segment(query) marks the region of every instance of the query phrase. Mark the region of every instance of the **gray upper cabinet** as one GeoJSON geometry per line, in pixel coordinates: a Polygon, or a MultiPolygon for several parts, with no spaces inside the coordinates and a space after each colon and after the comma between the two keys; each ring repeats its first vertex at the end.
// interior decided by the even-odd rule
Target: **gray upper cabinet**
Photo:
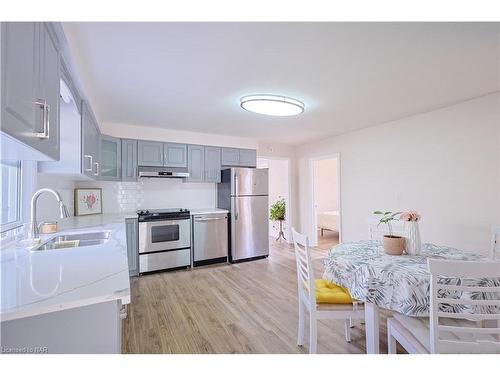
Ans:
{"type": "Polygon", "coordinates": [[[82,105],[82,171],[86,176],[96,179],[99,175],[100,166],[99,161],[99,153],[100,135],[97,123],[90,108],[85,101],[82,105]]]}
{"type": "MultiPolygon", "coordinates": [[[[60,57],[55,39],[55,35],[51,32],[47,24],[43,24],[41,32],[41,45],[43,49],[41,65],[41,96],[46,103],[47,108],[46,113],[47,134],[49,138],[41,140],[39,150],[58,161],[60,154],[60,135],[59,110],[60,88],[60,80],[61,74],[60,57]]],[[[42,133],[45,130],[41,129],[42,133]]]]}
{"type": "Polygon", "coordinates": [[[233,148],[222,148],[222,157],[221,162],[223,166],[239,166],[239,149],[233,148]]]}
{"type": "Polygon", "coordinates": [[[164,166],[169,167],[188,167],[188,148],[186,144],[170,143],[164,143],[164,166]]]}
{"type": "Polygon", "coordinates": [[[129,269],[129,276],[137,276],[139,272],[138,261],[139,254],[138,253],[138,219],[132,218],[128,218],[125,220],[126,226],[127,252],[129,269]]]}
{"type": "Polygon", "coordinates": [[[256,167],[256,150],[250,149],[223,148],[222,148],[222,155],[221,160],[222,166],[226,166],[249,167],[256,167]]]}
{"type": "Polygon", "coordinates": [[[121,163],[122,159],[121,154],[121,146],[122,144],[121,139],[105,135],[101,135],[100,162],[100,179],[102,180],[117,181],[121,180],[121,163]]]}
{"type": "Polygon", "coordinates": [[[137,140],[126,139],[122,139],[122,145],[121,149],[122,153],[122,159],[121,166],[122,172],[121,177],[122,181],[137,181],[137,140]]]}
{"type": "Polygon", "coordinates": [[[161,142],[148,141],[144,141],[140,140],[138,143],[138,166],[164,166],[164,144],[161,142]]]}
{"type": "Polygon", "coordinates": [[[239,152],[239,164],[240,166],[249,167],[256,167],[256,150],[250,149],[240,149],[239,152]]]}
{"type": "Polygon", "coordinates": [[[189,182],[203,182],[205,174],[205,147],[196,145],[187,145],[188,155],[188,171],[190,175],[188,179],[189,182]]]}
{"type": "Polygon", "coordinates": [[[215,147],[205,146],[205,169],[204,167],[205,172],[204,181],[207,182],[213,182],[217,183],[221,182],[221,150],[219,147],[215,147]]]}
{"type": "Polygon", "coordinates": [[[51,159],[59,160],[59,122],[58,113],[60,58],[57,43],[47,24],[31,22],[2,22],[1,27],[1,46],[2,50],[1,71],[1,82],[2,100],[1,104],[2,118],[2,131],[26,145],[31,147],[51,159]]]}

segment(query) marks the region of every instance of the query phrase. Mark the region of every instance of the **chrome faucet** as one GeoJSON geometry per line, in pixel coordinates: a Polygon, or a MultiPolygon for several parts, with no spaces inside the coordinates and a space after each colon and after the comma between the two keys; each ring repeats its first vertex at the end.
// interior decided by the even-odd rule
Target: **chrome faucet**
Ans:
{"type": "Polygon", "coordinates": [[[39,197],[42,193],[47,192],[52,193],[56,198],[59,204],[59,208],[60,218],[65,218],[69,217],[69,213],[67,208],[63,202],[58,192],[52,189],[48,188],[42,188],[35,192],[31,200],[31,225],[30,232],[31,238],[39,238],[39,230],[37,220],[37,202],[39,197]]]}

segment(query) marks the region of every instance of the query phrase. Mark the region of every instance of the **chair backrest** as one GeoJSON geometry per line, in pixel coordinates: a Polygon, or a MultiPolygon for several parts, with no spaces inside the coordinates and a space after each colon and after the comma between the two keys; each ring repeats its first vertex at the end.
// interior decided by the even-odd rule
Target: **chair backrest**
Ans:
{"type": "MultiPolygon", "coordinates": [[[[383,236],[389,233],[388,229],[387,224],[380,224],[379,226],[379,222],[376,218],[371,217],[368,221],[369,238],[373,240],[382,240],[383,236]]],[[[404,237],[406,236],[406,232],[404,222],[395,220],[391,224],[392,230],[392,234],[404,237]]]]}
{"type": "Polygon", "coordinates": [[[491,239],[490,256],[491,260],[495,260],[497,256],[497,251],[499,250],[500,246],[500,227],[492,226],[491,229],[491,239]]]}
{"type": "Polygon", "coordinates": [[[308,299],[311,304],[315,303],[316,295],[314,277],[314,273],[309,250],[308,240],[307,236],[297,232],[293,227],[292,230],[292,236],[296,261],[298,290],[299,298],[303,295],[308,299]]]}
{"type": "Polygon", "coordinates": [[[500,291],[500,262],[486,261],[458,261],[435,259],[429,258],[428,263],[429,271],[431,275],[430,284],[430,339],[431,353],[500,353],[500,291]],[[484,321],[498,321],[495,327],[483,327],[484,321]],[[449,281],[457,278],[462,279],[457,283],[449,283],[449,281]],[[484,281],[491,278],[491,282],[484,281]],[[464,326],[464,322],[471,323],[464,326]]]}

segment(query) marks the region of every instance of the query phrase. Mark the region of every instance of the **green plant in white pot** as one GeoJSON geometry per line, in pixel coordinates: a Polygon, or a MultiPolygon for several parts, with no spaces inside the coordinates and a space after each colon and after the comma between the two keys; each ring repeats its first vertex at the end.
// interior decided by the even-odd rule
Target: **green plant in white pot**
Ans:
{"type": "Polygon", "coordinates": [[[399,219],[401,212],[381,211],[374,211],[373,213],[380,216],[378,227],[381,224],[386,224],[388,228],[389,234],[383,235],[383,242],[384,250],[387,254],[394,255],[402,255],[405,248],[405,238],[400,236],[394,235],[392,228],[392,221],[399,219]]]}
{"type": "Polygon", "coordinates": [[[278,236],[276,239],[276,241],[280,240],[280,238],[286,239],[284,235],[283,228],[283,221],[285,220],[286,210],[286,206],[285,199],[281,198],[271,205],[269,218],[273,221],[279,223],[279,231],[278,236]]]}

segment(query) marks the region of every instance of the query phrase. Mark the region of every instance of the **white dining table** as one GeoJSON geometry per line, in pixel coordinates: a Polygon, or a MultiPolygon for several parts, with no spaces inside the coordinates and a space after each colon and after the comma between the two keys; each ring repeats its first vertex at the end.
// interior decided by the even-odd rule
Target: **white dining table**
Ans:
{"type": "MultiPolygon", "coordinates": [[[[427,267],[427,258],[435,258],[461,260],[487,260],[485,256],[471,253],[456,249],[427,243],[422,244],[421,254],[415,256],[403,255],[399,256],[389,255],[384,252],[381,241],[376,240],[341,243],[330,250],[324,261],[325,268],[323,278],[348,289],[353,298],[365,302],[365,308],[366,352],[375,354],[379,352],[379,309],[383,308],[416,317],[429,317],[429,298],[430,276],[427,267]]],[[[481,279],[478,281],[486,286],[500,286],[500,279],[481,279]]],[[[467,280],[454,278],[445,281],[448,283],[465,284],[467,280]]],[[[468,309],[476,307],[457,305],[456,309],[468,309]]]]}

